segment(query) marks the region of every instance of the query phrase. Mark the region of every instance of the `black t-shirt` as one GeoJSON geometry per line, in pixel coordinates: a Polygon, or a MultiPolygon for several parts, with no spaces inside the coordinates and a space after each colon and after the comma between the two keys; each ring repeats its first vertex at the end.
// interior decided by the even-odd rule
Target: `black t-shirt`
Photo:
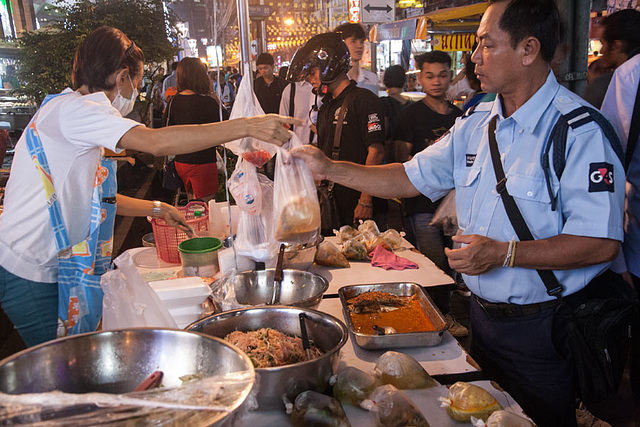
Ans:
{"type": "Polygon", "coordinates": [[[254,91],[263,110],[267,114],[272,113],[279,114],[279,106],[283,91],[287,84],[283,79],[275,75],[273,82],[269,85],[267,85],[263,77],[259,77],[254,80],[254,91]]]}
{"type": "MultiPolygon", "coordinates": [[[[381,100],[369,90],[357,87],[354,81],[352,82],[334,100],[328,96],[323,99],[323,103],[318,112],[317,128],[318,132],[318,146],[327,156],[331,158],[335,129],[340,109],[348,93],[353,92],[350,103],[347,109],[342,129],[339,159],[365,165],[370,144],[379,143],[383,147],[385,142],[384,123],[384,109],[381,100]]],[[[353,225],[353,212],[359,200],[360,192],[336,184],[334,190],[342,225],[353,225]]],[[[373,203],[374,214],[384,213],[387,209],[387,201],[382,199],[374,198],[373,203]]]]}
{"type": "MultiPolygon", "coordinates": [[[[165,114],[164,122],[169,126],[174,125],[201,124],[219,122],[219,107],[217,102],[209,96],[203,95],[185,95],[177,94],[172,98],[165,114]]],[[[216,162],[216,153],[215,148],[210,148],[193,153],[177,155],[175,159],[177,162],[189,164],[204,164],[216,162]]],[[[226,118],[223,113],[223,118],[226,118]]]]}
{"type": "MultiPolygon", "coordinates": [[[[451,104],[451,108],[448,114],[442,115],[428,107],[424,102],[420,101],[412,104],[400,113],[398,119],[394,139],[398,141],[403,141],[411,144],[411,155],[413,156],[432,144],[452,127],[456,118],[462,115],[462,111],[451,104]]],[[[405,199],[405,214],[426,213],[434,213],[439,202],[434,203],[426,197],[422,195],[413,198],[405,199]]]]}

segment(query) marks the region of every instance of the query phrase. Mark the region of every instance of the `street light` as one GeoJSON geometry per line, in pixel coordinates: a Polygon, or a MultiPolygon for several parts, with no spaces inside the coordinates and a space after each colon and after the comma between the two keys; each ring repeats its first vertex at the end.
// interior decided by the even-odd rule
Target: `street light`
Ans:
{"type": "Polygon", "coordinates": [[[284,20],[284,24],[288,26],[292,26],[294,24],[294,20],[290,17],[284,20]]]}

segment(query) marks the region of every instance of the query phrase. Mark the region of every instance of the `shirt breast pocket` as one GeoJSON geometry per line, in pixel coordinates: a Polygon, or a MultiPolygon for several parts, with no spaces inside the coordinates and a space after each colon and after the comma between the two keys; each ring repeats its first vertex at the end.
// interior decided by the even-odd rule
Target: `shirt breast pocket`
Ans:
{"type": "MultiPolygon", "coordinates": [[[[510,195],[515,199],[516,203],[529,227],[535,235],[536,225],[540,225],[542,221],[547,226],[545,219],[550,220],[555,216],[551,214],[551,202],[546,183],[543,177],[529,176],[518,174],[510,174],[507,179],[507,189],[510,195]]],[[[558,227],[556,222],[554,228],[558,227]]]]}
{"type": "Polygon", "coordinates": [[[459,227],[464,230],[468,228],[473,211],[475,199],[479,183],[479,177],[481,173],[481,167],[473,167],[471,168],[462,168],[457,170],[454,177],[456,184],[456,208],[458,223],[459,227]]]}

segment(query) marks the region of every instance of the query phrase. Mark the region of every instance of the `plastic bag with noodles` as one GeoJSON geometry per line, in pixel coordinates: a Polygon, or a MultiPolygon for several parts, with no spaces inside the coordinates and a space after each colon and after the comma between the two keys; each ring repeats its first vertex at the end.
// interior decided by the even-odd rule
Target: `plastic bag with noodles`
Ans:
{"type": "Polygon", "coordinates": [[[342,252],[347,259],[358,260],[363,260],[367,261],[370,260],[366,246],[356,238],[352,238],[344,242],[342,246],[342,252]]]}
{"type": "Polygon", "coordinates": [[[471,422],[474,427],[536,427],[533,423],[527,419],[501,409],[492,413],[486,421],[486,422],[481,419],[478,419],[472,416],[471,418],[471,422]]]}
{"type": "Polygon", "coordinates": [[[345,225],[341,227],[340,226],[340,230],[334,230],[334,234],[340,239],[340,242],[343,242],[347,240],[355,237],[359,234],[360,234],[356,229],[349,225],[345,225]]]}
{"type": "Polygon", "coordinates": [[[377,388],[372,392],[369,398],[363,401],[360,405],[363,408],[370,411],[375,415],[378,425],[388,427],[402,427],[406,426],[421,427],[429,427],[429,424],[422,413],[406,395],[405,393],[397,389],[391,385],[385,385],[377,388]]]}
{"type": "Polygon", "coordinates": [[[368,398],[372,391],[376,388],[381,385],[381,382],[370,374],[353,367],[349,366],[337,373],[336,381],[333,387],[333,396],[344,403],[350,404],[354,406],[359,406],[362,401],[368,398]]]}
{"type": "Polygon", "coordinates": [[[305,391],[296,397],[291,415],[294,427],[351,427],[340,401],[333,398],[314,391],[305,391]]]}
{"type": "MultiPolygon", "coordinates": [[[[304,161],[290,155],[288,151],[280,147],[276,158],[275,175],[274,204],[275,240],[293,245],[315,244],[320,235],[321,220],[320,210],[315,183],[311,172],[304,161]]],[[[293,148],[301,144],[294,135],[290,143],[293,148]]]]}
{"type": "Polygon", "coordinates": [[[350,268],[350,265],[347,259],[337,246],[332,243],[327,241],[323,241],[318,246],[314,261],[316,264],[329,267],[350,268]]]}
{"type": "Polygon", "coordinates": [[[414,358],[406,354],[393,351],[386,351],[379,359],[373,371],[373,375],[381,380],[382,384],[390,384],[399,389],[420,389],[434,387],[439,385],[414,358]]]}
{"type": "Polygon", "coordinates": [[[257,174],[261,190],[261,210],[259,214],[252,215],[241,209],[239,213],[237,237],[234,242],[234,246],[238,254],[244,256],[251,258],[256,261],[266,262],[274,258],[278,249],[278,244],[273,237],[272,213],[273,207],[273,182],[265,176],[261,174],[257,174]]]}
{"type": "MultiPolygon", "coordinates": [[[[261,167],[275,155],[277,148],[275,145],[249,137],[239,139],[229,142],[225,146],[238,156],[243,158],[257,167],[261,167]]],[[[241,118],[258,116],[265,114],[251,88],[251,83],[250,79],[242,79],[230,116],[230,120],[241,118]]],[[[252,76],[249,64],[245,64],[245,76],[252,76]]]]}
{"type": "Polygon", "coordinates": [[[441,406],[445,407],[450,417],[459,422],[469,422],[472,416],[479,419],[487,420],[490,414],[496,411],[503,409],[499,402],[488,392],[484,389],[475,385],[459,381],[452,385],[449,389],[447,398],[438,398],[442,402],[441,406]]]}

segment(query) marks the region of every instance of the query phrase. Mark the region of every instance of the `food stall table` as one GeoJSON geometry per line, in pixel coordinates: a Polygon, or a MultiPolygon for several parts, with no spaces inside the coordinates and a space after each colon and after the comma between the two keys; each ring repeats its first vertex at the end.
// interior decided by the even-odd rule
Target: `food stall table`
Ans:
{"type": "MultiPolygon", "coordinates": [[[[350,268],[337,268],[320,266],[315,264],[308,270],[325,278],[329,283],[329,288],[324,295],[337,295],[340,287],[348,285],[378,283],[411,282],[427,288],[436,288],[440,290],[455,290],[455,284],[452,278],[439,269],[430,259],[415,250],[409,242],[403,239],[401,249],[394,251],[397,255],[408,259],[418,264],[418,269],[392,270],[387,270],[377,267],[372,267],[369,261],[350,261],[350,268]]],[[[326,237],[326,240],[337,245],[339,241],[338,237],[326,237]]]]}
{"type": "MultiPolygon", "coordinates": [[[[431,426],[444,427],[452,427],[471,426],[471,423],[459,423],[450,418],[446,412],[445,408],[440,407],[439,397],[446,397],[448,388],[443,385],[427,389],[413,390],[402,390],[422,413],[431,426]]],[[[250,427],[259,426],[264,427],[277,426],[292,426],[291,416],[282,411],[256,411],[249,412],[233,425],[250,427]]],[[[491,381],[485,380],[471,382],[474,384],[485,389],[495,397],[505,410],[520,416],[524,416],[522,409],[509,394],[495,387],[491,381]]],[[[347,404],[342,404],[351,426],[356,427],[377,425],[373,413],[360,408],[347,404]]]]}

